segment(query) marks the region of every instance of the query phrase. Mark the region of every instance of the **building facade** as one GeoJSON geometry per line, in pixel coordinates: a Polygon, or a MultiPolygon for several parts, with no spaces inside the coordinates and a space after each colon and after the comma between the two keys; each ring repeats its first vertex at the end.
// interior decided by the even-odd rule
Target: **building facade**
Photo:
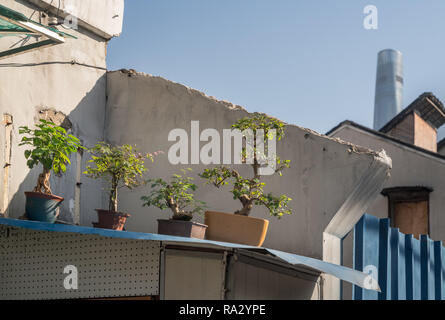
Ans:
{"type": "MultiPolygon", "coordinates": [[[[445,199],[445,182],[443,178],[445,174],[445,158],[443,152],[443,142],[437,142],[437,130],[445,123],[445,110],[442,103],[432,93],[424,93],[407,107],[392,119],[379,131],[374,130],[350,121],[343,122],[326,134],[355,144],[377,150],[383,149],[391,157],[393,165],[390,177],[383,186],[379,195],[366,212],[379,218],[390,218],[392,228],[398,228],[403,234],[413,234],[417,239],[421,235],[427,235],[435,241],[445,240],[445,221],[444,217],[445,199]]],[[[353,235],[351,232],[344,240],[343,265],[352,266],[352,241],[353,235]]],[[[344,291],[346,297],[350,297],[350,288],[347,284],[344,291]]]]}

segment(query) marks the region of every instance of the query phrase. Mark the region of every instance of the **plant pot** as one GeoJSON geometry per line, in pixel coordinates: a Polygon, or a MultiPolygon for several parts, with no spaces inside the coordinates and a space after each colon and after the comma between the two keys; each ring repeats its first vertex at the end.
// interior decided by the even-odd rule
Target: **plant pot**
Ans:
{"type": "Polygon", "coordinates": [[[127,219],[130,215],[126,213],[112,211],[100,209],[96,209],[96,210],[98,214],[98,221],[97,223],[93,223],[93,226],[99,228],[116,230],[121,231],[123,230],[125,223],[127,219]]]}
{"type": "Polygon", "coordinates": [[[210,240],[242,244],[261,247],[266,237],[269,222],[268,220],[233,214],[209,211],[205,212],[205,223],[208,227],[206,233],[206,239],[210,240]]]}
{"type": "Polygon", "coordinates": [[[158,219],[158,234],[162,234],[182,237],[186,237],[200,239],[204,239],[207,227],[207,225],[202,224],[191,221],[170,220],[158,219]]]}
{"type": "Polygon", "coordinates": [[[59,215],[60,208],[59,207],[64,199],[64,198],[52,195],[34,192],[25,192],[26,200],[26,205],[25,210],[27,218],[30,220],[43,222],[54,223],[59,215]]]}

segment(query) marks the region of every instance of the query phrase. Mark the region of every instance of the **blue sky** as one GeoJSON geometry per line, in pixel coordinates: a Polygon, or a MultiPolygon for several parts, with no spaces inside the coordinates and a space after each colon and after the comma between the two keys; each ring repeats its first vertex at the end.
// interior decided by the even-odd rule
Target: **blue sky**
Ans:
{"type": "Polygon", "coordinates": [[[398,49],[403,53],[405,82],[404,107],[422,93],[429,91],[445,102],[445,0],[376,0],[372,1],[350,0],[183,0],[126,0],[124,26],[121,37],[111,40],[108,53],[108,68],[112,70],[126,68],[164,77],[202,91],[209,95],[244,106],[247,110],[264,112],[286,121],[324,133],[347,118],[372,128],[377,52],[386,48],[398,49]],[[366,5],[374,5],[379,9],[379,30],[366,30],[363,26],[363,10],[366,5]]]}

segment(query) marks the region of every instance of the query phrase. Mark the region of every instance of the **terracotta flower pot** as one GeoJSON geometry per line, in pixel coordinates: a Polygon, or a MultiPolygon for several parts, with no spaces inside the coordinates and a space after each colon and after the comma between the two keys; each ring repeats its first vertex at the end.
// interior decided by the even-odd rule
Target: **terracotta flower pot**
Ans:
{"type": "Polygon", "coordinates": [[[52,195],[34,192],[25,192],[26,200],[26,206],[25,210],[27,218],[30,220],[43,222],[54,223],[59,215],[60,208],[59,208],[64,199],[64,198],[52,195]]]}
{"type": "Polygon", "coordinates": [[[206,239],[210,240],[236,243],[254,246],[262,246],[266,236],[269,223],[268,220],[233,214],[209,211],[205,212],[205,223],[208,227],[206,233],[206,239]]]}
{"type": "Polygon", "coordinates": [[[93,226],[98,228],[109,229],[115,230],[122,231],[125,224],[126,220],[130,215],[126,213],[109,211],[110,210],[97,209],[96,210],[98,214],[98,221],[97,223],[93,223],[93,226]]]}
{"type": "Polygon", "coordinates": [[[162,234],[182,237],[186,237],[200,239],[204,239],[207,227],[206,225],[191,221],[170,220],[158,219],[158,234],[162,234]]]}

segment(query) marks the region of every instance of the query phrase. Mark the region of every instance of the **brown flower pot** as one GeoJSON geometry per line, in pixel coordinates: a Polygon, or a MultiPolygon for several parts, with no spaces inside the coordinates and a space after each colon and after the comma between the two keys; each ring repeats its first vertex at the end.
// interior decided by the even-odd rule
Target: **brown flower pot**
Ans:
{"type": "Polygon", "coordinates": [[[192,221],[170,220],[158,219],[158,234],[162,234],[182,237],[186,237],[200,239],[204,239],[207,227],[206,225],[198,223],[192,221]]]}
{"type": "Polygon", "coordinates": [[[268,220],[239,215],[219,212],[207,211],[205,214],[205,224],[208,225],[206,235],[206,239],[211,240],[236,243],[261,247],[266,237],[269,222],[268,220]]]}
{"type": "Polygon", "coordinates": [[[109,211],[110,210],[97,209],[96,210],[98,214],[98,221],[97,223],[93,223],[93,226],[98,228],[109,229],[115,230],[122,231],[125,224],[126,220],[130,215],[125,213],[109,211]]]}

